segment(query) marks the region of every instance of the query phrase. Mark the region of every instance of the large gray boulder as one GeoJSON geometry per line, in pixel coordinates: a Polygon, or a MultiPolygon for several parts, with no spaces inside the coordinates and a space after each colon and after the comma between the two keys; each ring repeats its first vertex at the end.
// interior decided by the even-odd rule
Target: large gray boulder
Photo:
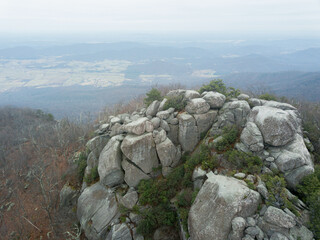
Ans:
{"type": "Polygon", "coordinates": [[[125,125],[124,127],[127,133],[128,132],[129,134],[142,135],[146,130],[146,123],[149,119],[145,117],[141,118],[140,118],[125,125]]]}
{"type": "Polygon", "coordinates": [[[294,227],[296,224],[296,222],[294,218],[290,215],[289,215],[282,210],[278,208],[272,207],[274,206],[269,206],[266,211],[263,217],[265,221],[273,225],[275,225],[280,227],[289,229],[290,228],[294,227]]]}
{"type": "Polygon", "coordinates": [[[229,125],[236,125],[239,127],[245,127],[250,111],[250,107],[247,101],[239,101],[238,100],[234,101],[225,103],[221,110],[220,108],[219,114],[217,118],[217,120],[213,125],[211,130],[210,131],[210,136],[213,136],[221,133],[221,129],[226,126],[229,125]]]}
{"type": "Polygon", "coordinates": [[[205,133],[211,128],[214,121],[217,116],[218,112],[214,110],[211,110],[206,113],[202,114],[194,114],[194,117],[196,121],[198,128],[199,135],[201,136],[201,134],[205,133]]]}
{"type": "Polygon", "coordinates": [[[161,103],[157,100],[156,100],[152,102],[148,107],[146,111],[146,115],[149,116],[150,116],[154,117],[158,111],[160,104],[161,103]]]}
{"type": "Polygon", "coordinates": [[[86,147],[94,154],[97,159],[99,158],[100,153],[110,139],[110,136],[106,135],[99,135],[101,136],[97,136],[91,139],[87,142],[86,147]]]}
{"type": "Polygon", "coordinates": [[[123,159],[122,164],[122,166],[125,172],[125,175],[124,180],[128,186],[133,187],[137,187],[140,181],[144,179],[149,179],[151,178],[140,169],[133,164],[128,161],[127,159],[123,159]]]}
{"type": "Polygon", "coordinates": [[[169,124],[170,130],[167,134],[167,136],[175,145],[179,145],[179,141],[178,137],[179,133],[179,125],[175,125],[169,124]]]}
{"type": "Polygon", "coordinates": [[[191,99],[187,104],[185,108],[186,111],[191,114],[202,114],[208,112],[210,108],[210,105],[202,98],[193,98],[195,99],[191,99]]]}
{"type": "Polygon", "coordinates": [[[125,137],[121,145],[121,149],[124,155],[141,169],[144,173],[148,173],[152,172],[153,168],[157,168],[159,163],[152,134],[153,133],[147,133],[140,136],[128,135],[125,137]]]}
{"type": "Polygon", "coordinates": [[[100,183],[103,185],[108,185],[106,186],[112,187],[117,185],[123,182],[123,180],[124,174],[122,170],[121,165],[122,156],[120,146],[121,144],[117,137],[113,137],[104,148],[101,153],[99,159],[98,171],[100,179],[100,183]]]}
{"type": "Polygon", "coordinates": [[[224,105],[226,98],[224,95],[217,92],[207,92],[203,97],[203,99],[207,101],[209,104],[211,108],[216,109],[220,108],[224,105]]]}
{"type": "Polygon", "coordinates": [[[189,212],[188,223],[189,232],[193,240],[209,240],[213,239],[218,240],[226,240],[231,230],[232,221],[236,216],[244,218],[253,215],[256,211],[260,202],[260,195],[259,193],[248,188],[245,182],[237,179],[220,175],[215,175],[211,172],[207,174],[208,178],[202,187],[195,200],[189,212]]]}
{"type": "Polygon", "coordinates": [[[105,239],[108,229],[112,222],[117,218],[119,214],[117,202],[114,194],[111,190],[104,187],[99,182],[85,189],[84,190],[78,199],[77,210],[77,217],[80,222],[81,227],[84,231],[87,238],[91,240],[96,240],[105,239]]]}
{"type": "Polygon", "coordinates": [[[254,122],[247,122],[246,126],[243,130],[240,137],[241,142],[246,145],[247,148],[254,152],[257,152],[263,150],[264,148],[263,138],[261,133],[259,129],[254,122]]]}
{"type": "Polygon", "coordinates": [[[288,144],[280,148],[278,147],[273,147],[269,148],[269,153],[270,151],[271,156],[275,158],[275,162],[279,170],[283,173],[288,184],[289,188],[294,189],[301,182],[302,178],[314,172],[314,168],[312,160],[310,154],[305,145],[303,138],[300,134],[295,134],[292,141],[288,144]]]}
{"type": "Polygon", "coordinates": [[[165,141],[162,142],[156,145],[157,152],[162,166],[167,167],[178,162],[181,156],[181,152],[178,149],[172,142],[169,138],[166,138],[165,141]]]}
{"type": "Polygon", "coordinates": [[[198,92],[194,90],[186,90],[185,95],[185,99],[190,100],[196,98],[200,98],[200,96],[199,92],[198,92]]]}
{"type": "Polygon", "coordinates": [[[272,146],[282,146],[292,141],[299,127],[297,121],[294,116],[286,111],[271,107],[259,106],[253,108],[249,118],[253,120],[260,130],[264,138],[264,142],[272,146]]]}
{"type": "Polygon", "coordinates": [[[196,121],[192,115],[186,113],[182,113],[177,116],[179,120],[179,133],[178,138],[180,143],[183,150],[191,152],[199,142],[199,137],[198,128],[196,125],[196,121]]]}
{"type": "Polygon", "coordinates": [[[78,196],[78,192],[75,188],[71,186],[68,183],[64,185],[60,192],[60,200],[59,204],[60,208],[73,206],[77,203],[76,202],[78,196]]]}
{"type": "Polygon", "coordinates": [[[112,226],[111,230],[108,235],[106,239],[107,240],[132,240],[133,238],[131,232],[132,231],[128,226],[126,223],[120,223],[112,226]]]}

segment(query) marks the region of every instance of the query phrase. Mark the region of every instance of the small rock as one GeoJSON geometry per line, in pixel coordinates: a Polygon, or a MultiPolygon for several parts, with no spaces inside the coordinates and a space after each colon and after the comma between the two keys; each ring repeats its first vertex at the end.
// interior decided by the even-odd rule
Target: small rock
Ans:
{"type": "Polygon", "coordinates": [[[246,175],[245,173],[237,173],[233,175],[235,176],[234,177],[238,178],[239,179],[244,179],[246,175]]]}

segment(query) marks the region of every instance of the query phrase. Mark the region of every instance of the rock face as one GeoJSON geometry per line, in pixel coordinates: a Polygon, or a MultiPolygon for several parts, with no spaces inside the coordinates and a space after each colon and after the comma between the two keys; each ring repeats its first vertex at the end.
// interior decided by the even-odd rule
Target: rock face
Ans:
{"type": "Polygon", "coordinates": [[[78,199],[77,216],[84,231],[87,238],[93,240],[104,239],[108,229],[108,227],[117,216],[118,214],[118,208],[115,196],[112,192],[98,183],[86,188],[82,193],[78,199]]]}
{"type": "Polygon", "coordinates": [[[120,147],[121,143],[117,139],[117,137],[113,137],[108,143],[102,151],[100,155],[99,160],[98,170],[101,184],[108,185],[106,186],[112,187],[119,184],[123,181],[124,174],[122,170],[121,165],[122,156],[120,147]]]}
{"type": "Polygon", "coordinates": [[[286,111],[270,107],[260,106],[261,107],[256,107],[252,109],[250,116],[258,127],[263,135],[264,141],[266,143],[273,146],[282,146],[288,143],[293,140],[298,128],[298,125],[296,121],[293,116],[286,111]]]}
{"type": "Polygon", "coordinates": [[[189,213],[188,224],[189,232],[193,240],[205,240],[209,239],[222,240],[227,240],[231,228],[231,223],[235,216],[247,217],[255,213],[260,201],[260,194],[248,188],[244,182],[237,179],[219,175],[214,175],[212,172],[208,174],[208,178],[198,194],[194,203],[191,208],[189,213]]]}
{"type": "Polygon", "coordinates": [[[146,133],[146,134],[139,136],[127,135],[124,139],[121,145],[121,149],[124,155],[146,173],[150,173],[151,172],[153,168],[157,168],[158,166],[158,158],[156,153],[155,144],[152,135],[152,133],[146,133]]]}
{"type": "Polygon", "coordinates": [[[179,133],[178,138],[183,150],[185,151],[189,151],[189,152],[193,150],[199,141],[199,137],[198,128],[196,124],[195,118],[190,115],[186,113],[183,113],[178,115],[179,123],[179,133]]]}

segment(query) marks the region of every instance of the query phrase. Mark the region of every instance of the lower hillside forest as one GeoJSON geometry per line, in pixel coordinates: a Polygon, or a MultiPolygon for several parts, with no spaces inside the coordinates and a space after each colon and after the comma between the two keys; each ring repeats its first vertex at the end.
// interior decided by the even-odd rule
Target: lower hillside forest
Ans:
{"type": "MultiPolygon", "coordinates": [[[[146,95],[133,99],[126,103],[119,104],[106,108],[103,115],[93,123],[90,118],[72,122],[67,119],[55,120],[53,116],[40,110],[22,109],[10,107],[0,108],[0,235],[6,239],[84,239],[84,235],[81,231],[76,215],[77,209],[75,202],[67,206],[60,202],[60,191],[66,183],[76,190],[80,190],[84,181],[86,185],[91,185],[100,180],[97,167],[91,169],[89,173],[85,175],[85,170],[87,166],[87,155],[86,142],[100,132],[95,128],[114,115],[133,112],[140,108],[149,106],[154,100],[161,101],[170,90],[184,88],[179,85],[153,87],[146,95]]],[[[120,220],[124,222],[131,211],[142,219],[137,226],[137,232],[147,239],[152,239],[155,230],[162,226],[167,226],[171,229],[179,229],[181,225],[188,238],[188,213],[200,189],[195,188],[192,181],[194,169],[200,166],[203,170],[222,171],[228,176],[233,176],[238,172],[259,176],[265,183],[270,195],[265,204],[283,209],[288,209],[296,215],[300,214],[294,206],[296,199],[290,199],[284,193],[287,184],[284,177],[280,172],[275,170],[270,173],[262,173],[263,162],[258,156],[240,151],[235,149],[235,144],[239,141],[242,129],[234,125],[224,127],[220,133],[210,138],[206,132],[200,136],[201,140],[194,152],[185,152],[179,165],[174,168],[166,177],[162,176],[161,169],[154,169],[154,178],[140,181],[137,190],[139,194],[139,203],[131,209],[122,206],[120,210],[121,214],[120,220]],[[221,136],[222,141],[214,141],[221,136]]],[[[308,227],[313,232],[315,239],[320,240],[320,103],[312,103],[296,99],[289,99],[266,92],[246,92],[252,97],[289,103],[297,108],[301,115],[304,136],[310,140],[306,145],[312,156],[315,166],[315,172],[304,178],[294,194],[304,201],[310,212],[308,227]]],[[[240,90],[228,87],[219,78],[203,86],[197,91],[201,94],[206,91],[216,91],[226,96],[228,101],[240,95],[240,90]]],[[[180,96],[168,96],[163,109],[175,108],[178,112],[184,111],[187,101],[180,96]]],[[[256,190],[257,184],[245,180],[249,188],[256,190]]]]}

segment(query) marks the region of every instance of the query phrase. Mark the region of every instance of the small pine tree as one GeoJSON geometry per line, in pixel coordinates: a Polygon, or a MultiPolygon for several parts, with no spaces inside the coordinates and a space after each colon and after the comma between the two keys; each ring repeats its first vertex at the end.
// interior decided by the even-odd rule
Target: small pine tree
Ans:
{"type": "Polygon", "coordinates": [[[147,97],[144,99],[144,103],[148,106],[154,101],[156,100],[160,101],[164,98],[161,96],[161,92],[158,89],[154,88],[153,88],[147,93],[146,94],[147,97]]]}

